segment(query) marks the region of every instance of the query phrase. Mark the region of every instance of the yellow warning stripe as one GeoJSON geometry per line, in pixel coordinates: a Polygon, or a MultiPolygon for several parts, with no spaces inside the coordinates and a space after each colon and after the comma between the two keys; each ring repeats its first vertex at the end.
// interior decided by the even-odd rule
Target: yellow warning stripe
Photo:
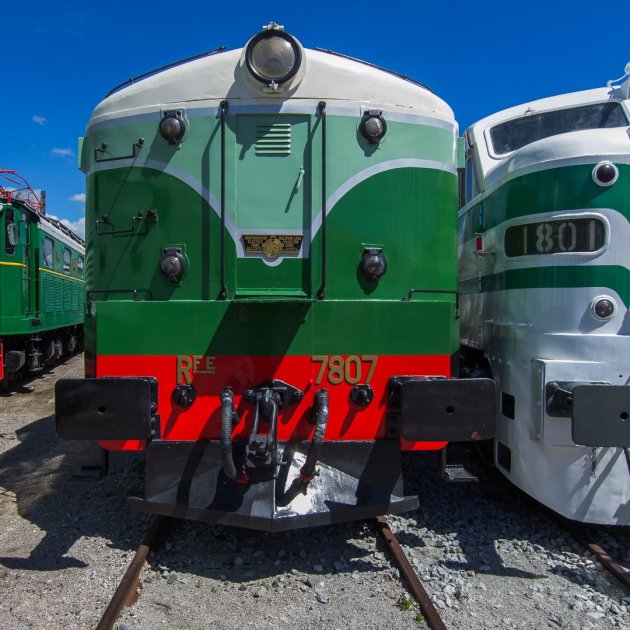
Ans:
{"type": "Polygon", "coordinates": [[[6,262],[0,261],[0,265],[9,266],[26,267],[26,265],[22,263],[10,262],[6,262]]]}
{"type": "Polygon", "coordinates": [[[45,268],[39,267],[39,270],[43,272],[49,273],[56,276],[67,279],[77,281],[82,283],[86,282],[84,280],[77,278],[64,274],[50,270],[45,268]]]}

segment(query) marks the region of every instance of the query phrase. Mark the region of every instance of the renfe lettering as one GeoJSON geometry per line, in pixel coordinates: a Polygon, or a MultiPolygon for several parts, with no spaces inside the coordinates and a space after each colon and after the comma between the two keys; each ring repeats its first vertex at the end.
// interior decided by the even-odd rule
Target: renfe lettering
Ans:
{"type": "Polygon", "coordinates": [[[176,383],[191,385],[195,374],[215,374],[215,367],[214,362],[216,357],[207,355],[194,355],[190,356],[177,356],[177,368],[176,383]]]}

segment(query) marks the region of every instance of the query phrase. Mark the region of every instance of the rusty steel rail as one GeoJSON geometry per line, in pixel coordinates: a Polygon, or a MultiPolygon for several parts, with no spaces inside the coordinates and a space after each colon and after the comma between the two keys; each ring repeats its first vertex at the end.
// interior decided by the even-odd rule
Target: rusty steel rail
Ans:
{"type": "Polygon", "coordinates": [[[431,630],[446,630],[446,627],[431,599],[421,582],[396,537],[390,528],[387,520],[383,517],[378,517],[374,520],[377,529],[392,555],[397,565],[411,592],[418,603],[425,620],[431,630]]]}
{"type": "Polygon", "coordinates": [[[123,606],[133,604],[137,598],[136,590],[139,586],[139,576],[149,553],[160,546],[171,520],[158,516],[151,525],[142,542],[139,546],[130,564],[95,630],[111,630],[119,616],[123,606]]]}
{"type": "Polygon", "coordinates": [[[619,580],[626,589],[630,590],[630,572],[623,567],[618,563],[598,544],[591,539],[585,530],[563,519],[558,519],[559,524],[574,537],[579,542],[586,547],[607,570],[619,580]]]}

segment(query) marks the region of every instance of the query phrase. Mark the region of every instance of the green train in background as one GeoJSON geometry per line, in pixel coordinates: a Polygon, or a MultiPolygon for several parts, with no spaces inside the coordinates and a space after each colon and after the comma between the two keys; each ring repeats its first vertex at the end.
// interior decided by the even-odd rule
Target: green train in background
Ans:
{"type": "Polygon", "coordinates": [[[84,241],[59,221],[45,215],[42,195],[32,190],[24,178],[14,171],[1,168],[0,197],[0,387],[10,386],[20,375],[28,371],[35,371],[82,347],[85,297],[84,241]]]}
{"type": "Polygon", "coordinates": [[[491,379],[457,379],[459,350],[456,246],[458,139],[452,109],[426,87],[403,76],[331,51],[306,49],[278,24],[270,23],[241,49],[202,55],[139,77],[115,89],[96,107],[81,143],[81,167],[87,177],[86,230],[87,252],[86,379],[60,379],[56,391],[56,424],[61,438],[99,440],[104,450],[145,451],[145,494],[131,501],[134,510],[268,530],[289,529],[406,511],[418,506],[418,496],[405,496],[400,451],[444,449],[445,443],[493,436],[495,393],[491,379]]]}

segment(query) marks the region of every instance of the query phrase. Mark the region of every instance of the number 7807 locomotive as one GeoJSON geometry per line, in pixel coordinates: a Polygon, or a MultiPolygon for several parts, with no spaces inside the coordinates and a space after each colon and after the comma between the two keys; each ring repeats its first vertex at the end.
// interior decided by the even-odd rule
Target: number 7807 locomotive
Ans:
{"type": "Polygon", "coordinates": [[[211,52],[119,87],[96,107],[81,146],[81,165],[87,176],[87,266],[86,379],[59,381],[56,404],[57,431],[62,437],[99,440],[103,448],[146,451],[145,497],[130,501],[135,510],[264,529],[285,529],[404,511],[417,506],[417,497],[405,497],[400,466],[400,450],[441,449],[447,440],[482,439],[494,433],[494,383],[488,379],[455,379],[458,336],[456,279],[457,129],[450,108],[426,88],[402,76],[329,51],[307,50],[281,27],[272,22],[241,50],[211,52]]]}

